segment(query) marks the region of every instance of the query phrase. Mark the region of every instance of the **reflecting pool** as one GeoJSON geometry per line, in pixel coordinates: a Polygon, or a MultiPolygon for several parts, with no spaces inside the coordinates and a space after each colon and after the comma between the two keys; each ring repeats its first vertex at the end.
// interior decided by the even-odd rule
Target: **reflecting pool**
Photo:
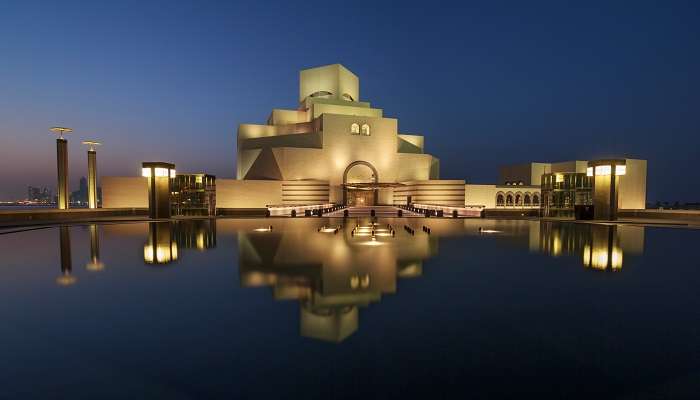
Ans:
{"type": "Polygon", "coordinates": [[[521,396],[549,398],[695,398],[700,388],[700,267],[695,252],[700,239],[699,230],[515,220],[267,218],[60,226],[0,234],[1,398],[410,398],[510,398],[521,396]]]}

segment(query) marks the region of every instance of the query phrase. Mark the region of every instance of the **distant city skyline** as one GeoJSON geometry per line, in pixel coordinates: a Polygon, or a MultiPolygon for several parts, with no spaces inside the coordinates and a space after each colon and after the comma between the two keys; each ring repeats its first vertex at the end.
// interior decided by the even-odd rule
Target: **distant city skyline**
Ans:
{"type": "Polygon", "coordinates": [[[98,176],[137,176],[142,160],[175,162],[178,172],[206,172],[222,178],[236,177],[236,131],[238,123],[267,120],[266,109],[296,107],[297,70],[317,65],[343,63],[365,79],[360,97],[401,120],[401,131],[426,135],[426,151],[440,156],[442,177],[465,178],[470,184],[494,181],[498,165],[536,160],[584,160],[611,157],[643,158],[649,161],[647,201],[692,202],[700,200],[700,187],[684,183],[695,182],[694,169],[700,144],[700,80],[696,74],[700,69],[700,8],[695,2],[651,3],[600,2],[575,8],[561,3],[444,4],[422,7],[381,3],[343,5],[282,3],[272,6],[268,3],[202,5],[196,2],[135,2],[97,4],[70,1],[60,2],[7,3],[0,17],[3,61],[0,65],[0,201],[25,198],[28,185],[56,190],[56,139],[47,129],[58,124],[76,130],[68,135],[70,190],[77,189],[80,176],[87,176],[87,155],[82,140],[95,139],[105,144],[97,150],[98,176]]]}

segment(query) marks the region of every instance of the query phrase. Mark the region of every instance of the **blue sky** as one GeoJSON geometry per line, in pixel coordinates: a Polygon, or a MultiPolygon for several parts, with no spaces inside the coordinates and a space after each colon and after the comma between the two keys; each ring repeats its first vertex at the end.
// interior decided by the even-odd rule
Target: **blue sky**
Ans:
{"type": "Polygon", "coordinates": [[[700,201],[700,189],[692,166],[700,160],[700,79],[700,6],[695,2],[520,2],[386,2],[149,2],[145,1],[45,2],[8,0],[0,8],[0,200],[25,196],[27,185],[55,186],[55,147],[47,127],[54,125],[70,126],[71,187],[77,187],[79,177],[86,174],[86,159],[79,141],[93,137],[105,143],[98,153],[100,175],[135,175],[142,160],[174,161],[180,171],[205,171],[224,178],[235,176],[235,134],[238,123],[263,123],[272,107],[296,107],[299,69],[340,62],[361,77],[361,98],[385,110],[385,115],[398,118],[401,132],[425,134],[427,150],[441,159],[441,176],[481,183],[496,181],[498,165],[534,161],[555,161],[617,156],[649,159],[648,200],[700,201]]]}

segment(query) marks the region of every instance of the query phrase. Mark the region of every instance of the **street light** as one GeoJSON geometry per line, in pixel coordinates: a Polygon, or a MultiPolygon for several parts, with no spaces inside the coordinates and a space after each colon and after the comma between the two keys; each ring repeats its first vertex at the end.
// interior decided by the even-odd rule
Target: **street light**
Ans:
{"type": "Polygon", "coordinates": [[[91,210],[97,208],[97,198],[96,157],[96,153],[95,146],[101,145],[101,143],[96,141],[89,141],[83,141],[82,144],[89,146],[87,153],[88,157],[88,206],[91,210]]]}
{"type": "Polygon", "coordinates": [[[58,209],[69,209],[68,188],[68,164],[67,141],[62,135],[73,132],[71,128],[55,126],[50,128],[50,131],[59,135],[57,139],[57,168],[58,182],[57,193],[58,197],[57,206],[58,209]]]}

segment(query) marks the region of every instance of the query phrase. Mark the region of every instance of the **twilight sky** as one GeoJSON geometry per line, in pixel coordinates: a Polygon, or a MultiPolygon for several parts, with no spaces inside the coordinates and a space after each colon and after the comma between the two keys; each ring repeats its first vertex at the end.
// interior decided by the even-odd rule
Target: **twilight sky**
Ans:
{"type": "Polygon", "coordinates": [[[71,190],[77,188],[79,176],[86,175],[86,156],[79,141],[97,138],[105,143],[98,151],[99,175],[138,175],[141,160],[174,161],[179,171],[204,171],[222,177],[235,177],[235,136],[238,123],[263,123],[272,108],[297,107],[299,69],[340,62],[360,77],[361,98],[384,110],[386,116],[398,118],[400,132],[425,134],[427,151],[441,159],[442,178],[463,178],[472,183],[496,182],[498,165],[535,161],[557,161],[615,156],[649,159],[648,201],[700,201],[700,189],[695,168],[700,159],[700,4],[695,1],[606,1],[564,5],[571,2],[422,2],[414,6],[407,2],[344,2],[343,7],[328,1],[233,2],[181,1],[57,1],[5,0],[0,6],[0,201],[25,197],[27,185],[55,187],[55,142],[47,127],[61,125],[76,129],[69,139],[71,190]]]}

